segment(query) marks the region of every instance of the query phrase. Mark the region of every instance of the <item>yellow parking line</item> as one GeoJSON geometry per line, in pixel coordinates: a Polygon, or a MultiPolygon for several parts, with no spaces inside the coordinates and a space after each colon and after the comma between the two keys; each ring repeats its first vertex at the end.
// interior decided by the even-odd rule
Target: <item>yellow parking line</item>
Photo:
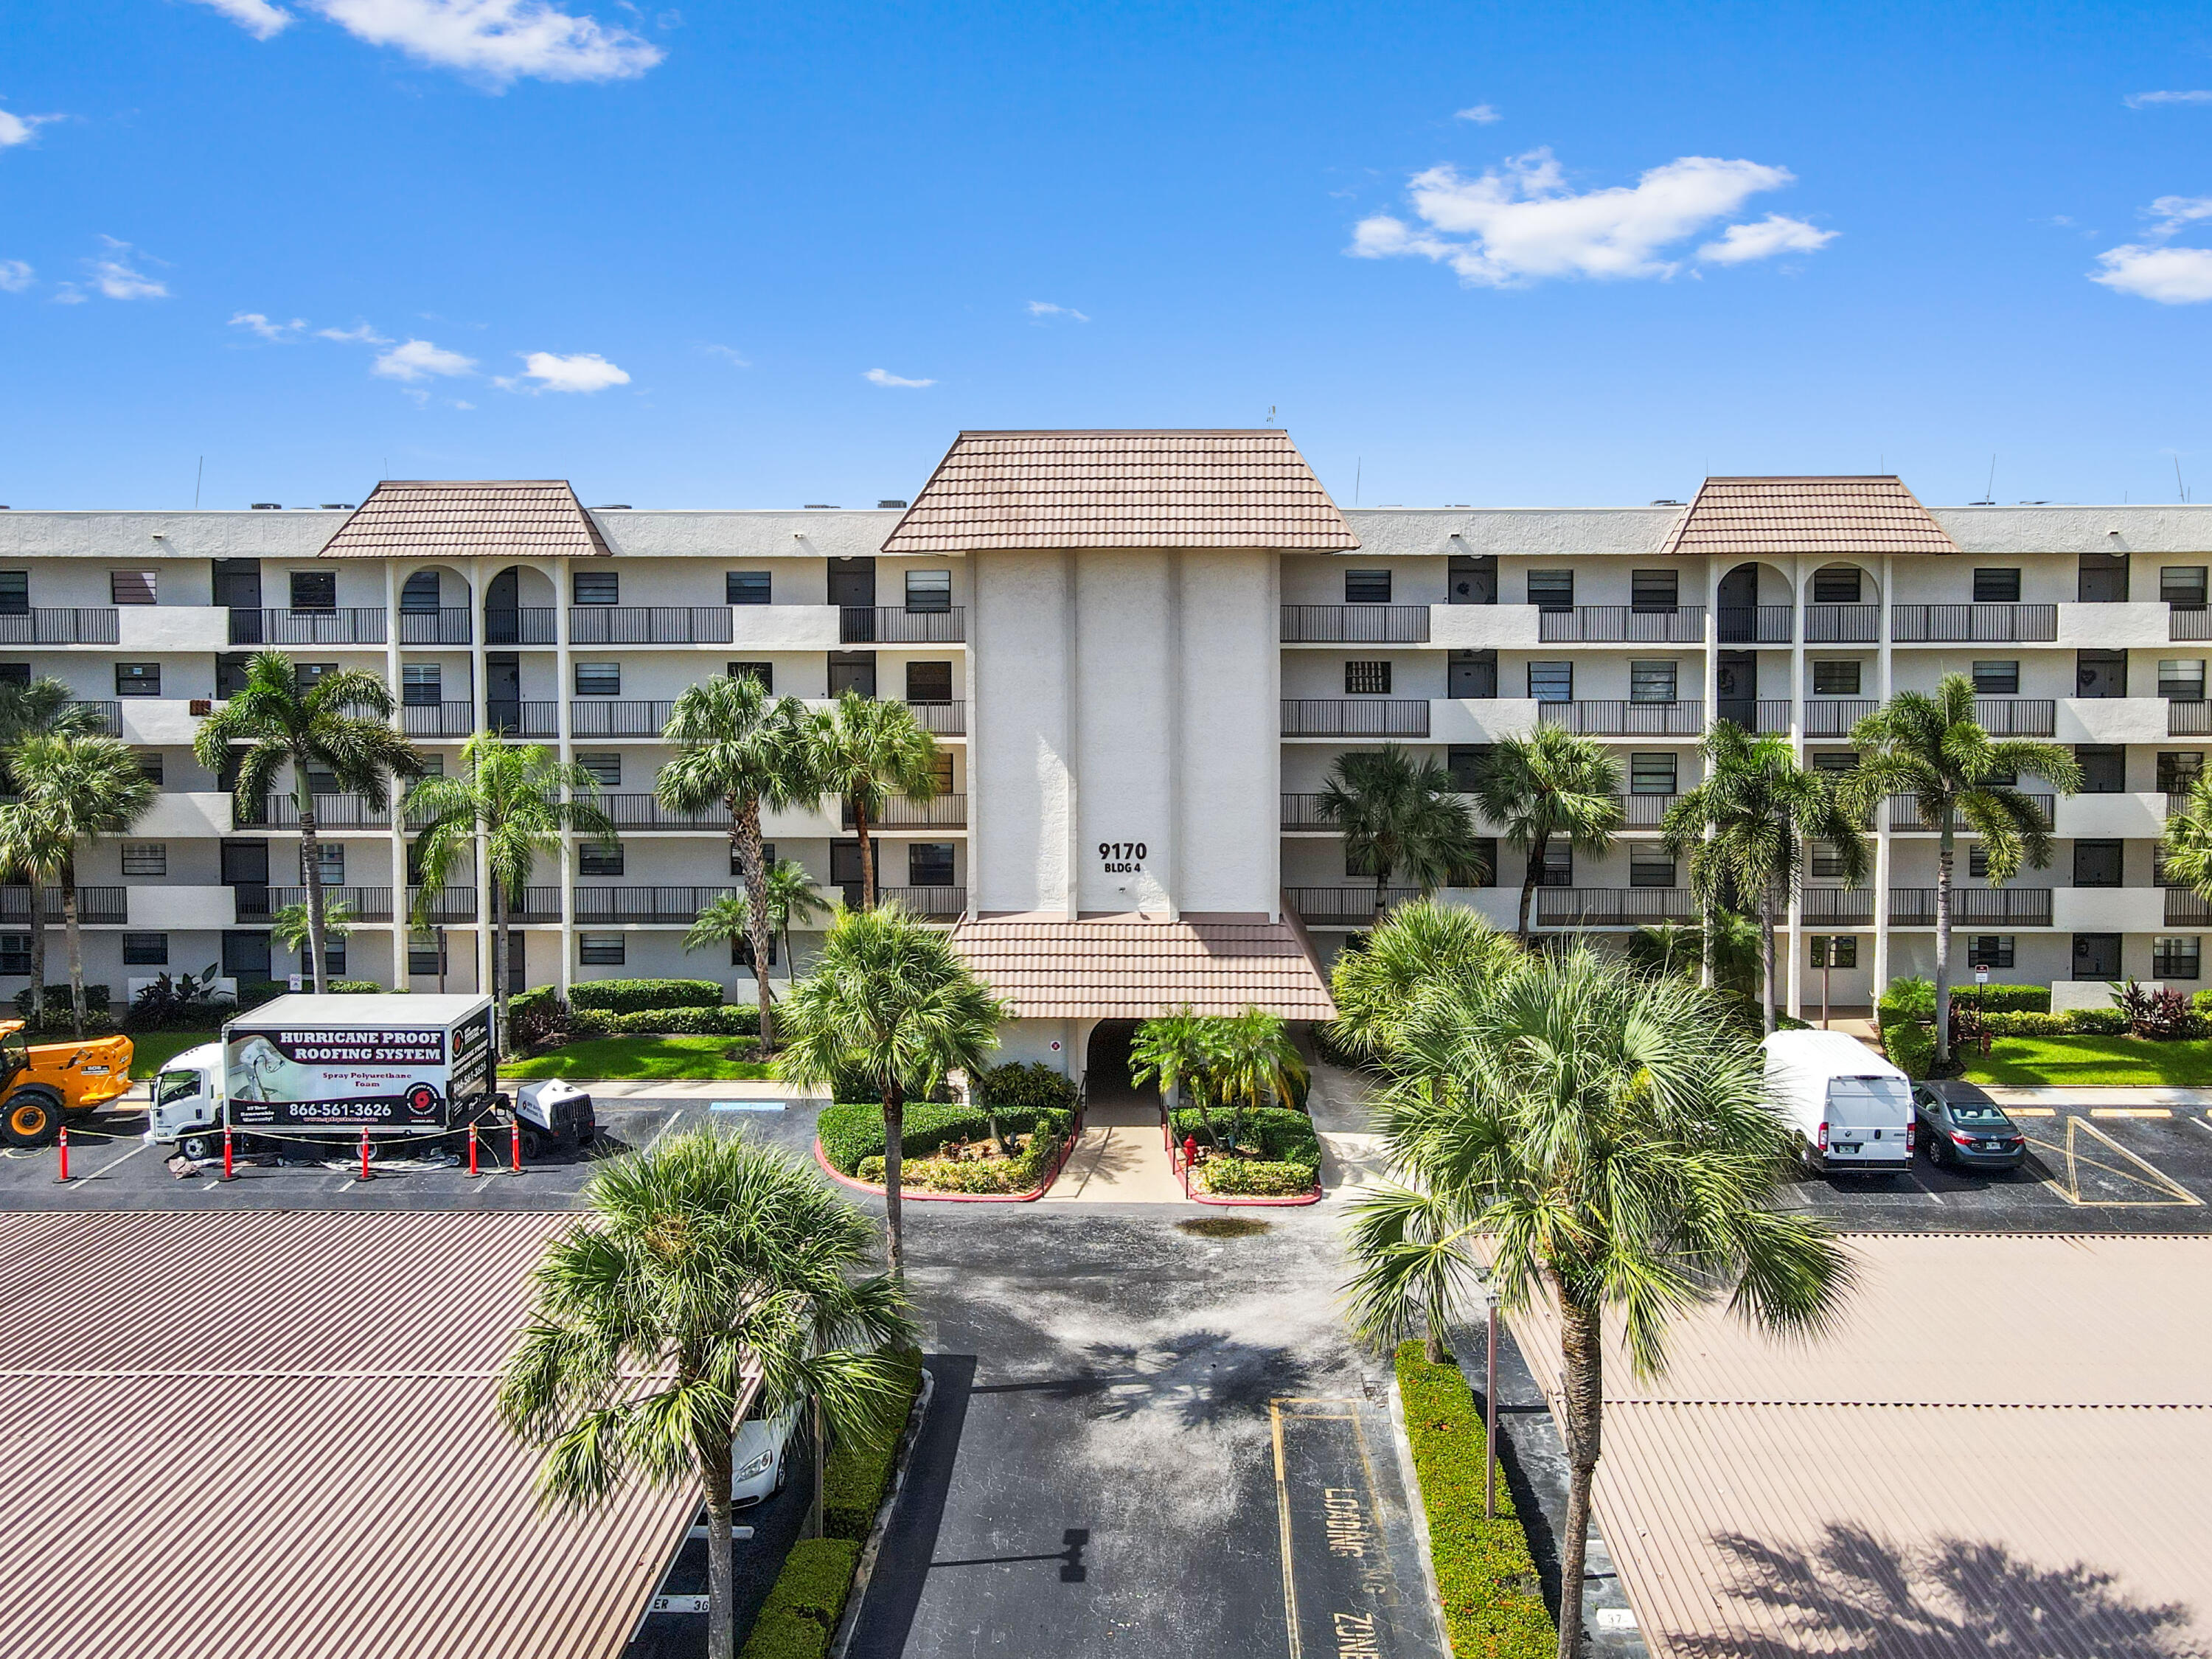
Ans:
{"type": "Polygon", "coordinates": [[[2048,1118],[2056,1116],[2056,1109],[2045,1107],[2009,1106],[2002,1109],[2008,1116],[2048,1118]]]}
{"type": "Polygon", "coordinates": [[[2150,1107],[2131,1108],[2096,1108],[2090,1110],[2089,1115],[2094,1118],[2148,1118],[2165,1119],[2172,1117],[2172,1109],[2150,1107]]]}

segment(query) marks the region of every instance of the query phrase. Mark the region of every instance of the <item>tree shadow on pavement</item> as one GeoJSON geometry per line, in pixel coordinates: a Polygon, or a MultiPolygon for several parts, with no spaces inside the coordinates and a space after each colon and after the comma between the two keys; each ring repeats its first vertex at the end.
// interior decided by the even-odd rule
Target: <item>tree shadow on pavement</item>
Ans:
{"type": "Polygon", "coordinates": [[[1224,1420],[1264,1415],[1270,1399],[1302,1391],[1311,1368],[1285,1347],[1250,1343],[1218,1329],[1183,1331],[1146,1345],[1095,1343],[1087,1347],[1091,1370],[1060,1385],[1066,1397],[1103,1395],[1103,1415],[1124,1419],[1147,1410],[1167,1410],[1185,1428],[1209,1427],[1224,1420]]]}

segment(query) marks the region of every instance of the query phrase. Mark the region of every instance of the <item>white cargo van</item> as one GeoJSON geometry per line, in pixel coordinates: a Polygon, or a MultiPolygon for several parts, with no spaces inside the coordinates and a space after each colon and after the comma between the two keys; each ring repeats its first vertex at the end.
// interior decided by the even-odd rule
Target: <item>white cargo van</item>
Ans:
{"type": "Polygon", "coordinates": [[[1909,1172],[1912,1163],[1916,1117],[1908,1078],[1894,1065],[1850,1036],[1832,1030],[1777,1031],[1762,1042],[1769,1098],[1800,1135],[1805,1163],[1813,1170],[1833,1174],[1893,1175],[1909,1172]]]}

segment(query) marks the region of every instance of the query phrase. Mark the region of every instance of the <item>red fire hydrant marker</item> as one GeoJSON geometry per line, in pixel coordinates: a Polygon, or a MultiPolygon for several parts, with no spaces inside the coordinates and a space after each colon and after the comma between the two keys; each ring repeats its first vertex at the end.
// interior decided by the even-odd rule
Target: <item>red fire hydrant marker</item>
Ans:
{"type": "Polygon", "coordinates": [[[71,1180],[69,1166],[69,1142],[67,1124],[64,1123],[59,1128],[58,1139],[59,1164],[58,1172],[56,1179],[57,1184],[66,1183],[71,1180]]]}
{"type": "Polygon", "coordinates": [[[360,1152],[360,1172],[357,1179],[361,1182],[368,1182],[374,1178],[370,1168],[370,1138],[368,1127],[365,1124],[362,1128],[360,1152]]]}

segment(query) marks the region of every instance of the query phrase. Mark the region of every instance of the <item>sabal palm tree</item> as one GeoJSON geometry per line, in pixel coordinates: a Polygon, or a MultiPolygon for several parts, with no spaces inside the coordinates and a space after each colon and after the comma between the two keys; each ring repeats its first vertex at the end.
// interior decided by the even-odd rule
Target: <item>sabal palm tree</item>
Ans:
{"type": "Polygon", "coordinates": [[[319,829],[310,785],[312,774],[327,773],[343,793],[361,795],[374,810],[388,805],[392,778],[419,778],[426,769],[422,754],[391,725],[395,700],[383,679],[366,670],[344,669],[303,684],[290,656],[265,649],[250,659],[243,684],[212,714],[203,719],[193,740],[196,757],[207,770],[221,775],[236,760],[234,799],[241,822],[258,821],[264,801],[283,768],[292,768],[309,911],[312,985],[318,994],[325,988],[325,896],[319,854],[319,829]]]}
{"type": "MultiPolygon", "coordinates": [[[[271,917],[271,933],[286,949],[302,953],[311,940],[308,907],[302,903],[281,907],[271,917]]],[[[327,901],[323,920],[325,942],[342,942],[350,937],[355,918],[350,906],[343,901],[327,901]]]]}
{"type": "Polygon", "coordinates": [[[1565,840],[1575,851],[1595,856],[1609,848],[1625,817],[1619,763],[1592,739],[1553,726],[1540,726],[1533,736],[1501,738],[1477,771],[1472,793],[1481,816],[1499,826],[1503,842],[1528,855],[1518,911],[1518,935],[1524,948],[1531,942],[1531,911],[1553,841],[1565,840]]]}
{"type": "Polygon", "coordinates": [[[1862,812],[1843,799],[1828,777],[1802,767],[1788,738],[1754,735],[1731,721],[1721,720],[1699,745],[1705,762],[1705,779],[1678,798],[1662,820],[1662,842],[1676,858],[1687,858],[1692,887],[1709,921],[1729,903],[1748,903],[1758,920],[1761,945],[1763,1028],[1770,1035],[1776,1028],[1776,914],[1801,884],[1814,841],[1827,842],[1848,886],[1863,884],[1872,864],[1862,812]]]}
{"type": "Polygon", "coordinates": [[[1639,929],[1627,939],[1624,951],[1630,961],[1651,972],[1681,974],[1701,981],[1706,977],[1709,951],[1711,987],[1748,999],[1755,994],[1761,975],[1762,941],[1757,921],[1727,908],[1719,908],[1708,914],[1709,927],[1662,921],[1639,929]]]}
{"type": "Polygon", "coordinates": [[[974,1077],[999,1042],[998,1025],[1012,1014],[957,953],[947,933],[926,926],[894,902],[871,911],[839,910],[809,975],[795,982],[784,1005],[787,1041],[778,1074],[796,1087],[833,1087],[849,1076],[865,1077],[881,1103],[885,1130],[884,1177],[890,1270],[902,1275],[904,1263],[901,1184],[905,1103],[937,1089],[956,1069],[974,1077]]]}
{"type": "Polygon", "coordinates": [[[730,813],[732,853],[743,874],[748,902],[748,931],[754,957],[762,1054],[775,1052],[776,1033],[767,974],[770,922],[761,819],[763,811],[818,801],[821,790],[811,774],[805,706],[795,698],[772,698],[755,676],[715,677],[686,689],[675,701],[663,735],[680,750],[660,768],[654,788],[658,801],[673,812],[698,813],[719,805],[730,813]]]}
{"type": "Polygon", "coordinates": [[[9,763],[21,796],[17,809],[26,821],[23,846],[39,844],[62,854],[58,866],[71,992],[73,1035],[84,1036],[83,964],[76,864],[78,844],[103,836],[124,834],[151,805],[157,792],[130,749],[115,738],[52,733],[24,738],[11,752],[9,763]]]}
{"type": "Polygon", "coordinates": [[[1760,1053],[1695,985],[1577,948],[1556,961],[1534,957],[1507,974],[1420,995],[1404,1040],[1403,1073],[1383,1093],[1379,1119],[1392,1164],[1409,1185],[1386,1187],[1356,1205],[1352,1240],[1358,1270],[1347,1291],[1355,1322],[1368,1339],[1392,1339],[1467,1306],[1488,1251],[1487,1285],[1509,1313],[1554,1298],[1561,1327],[1564,1423],[1571,1468],[1558,1654],[1577,1659],[1592,1483],[1602,1446],[1602,1320],[1617,1312],[1633,1370],[1646,1376],[1664,1370],[1669,1324],[1692,1309],[1726,1294],[1733,1310],[1762,1328],[1789,1334],[1817,1331],[1831,1322],[1850,1279],[1849,1263],[1823,1223],[1771,1208],[1794,1152],[1785,1128],[1766,1106],[1760,1053]]]}
{"type": "Polygon", "coordinates": [[[2002,884],[2025,867],[2046,868],[2054,854],[2052,824],[2015,781],[2021,774],[2040,776],[2059,794],[2076,793],[2082,781],[2078,763],[2066,746],[2033,739],[1993,739],[1977,718],[1972,681],[1955,674],[1943,677],[1936,693],[1903,692],[1854,726],[1850,740],[1860,757],[1848,785],[1854,808],[1863,817],[1888,795],[1914,796],[1921,823],[1937,831],[1935,1038],[1939,1063],[1948,1063],[1950,1054],[1952,895],[1957,833],[1963,827],[1980,836],[1990,883],[2002,884]]]}
{"type": "Polygon", "coordinates": [[[472,882],[479,845],[484,855],[489,890],[485,896],[493,932],[493,979],[501,1051],[508,1042],[511,916],[540,856],[557,854],[563,830],[572,830],[612,847],[616,827],[598,804],[598,783],[580,764],[564,764],[543,746],[512,744],[496,730],[472,734],[462,749],[458,775],[422,779],[411,788],[405,803],[406,816],[422,824],[414,853],[420,879],[411,921],[420,930],[430,927],[439,899],[459,871],[472,882]]]}
{"type": "Polygon", "coordinates": [[[2199,897],[2212,900],[2212,775],[2200,775],[2190,781],[2182,809],[2171,816],[2166,822],[2160,847],[2165,876],[2192,890],[2199,897]]]}
{"type": "Polygon", "coordinates": [[[46,989],[48,976],[44,900],[47,882],[57,880],[73,852],[74,842],[50,814],[40,812],[18,799],[0,805],[0,875],[27,883],[31,907],[31,1025],[43,1029],[48,1012],[46,989]]]}
{"type": "Polygon", "coordinates": [[[781,933],[787,975],[797,977],[790,939],[793,927],[831,914],[834,907],[821,896],[812,875],[799,860],[781,858],[767,872],[768,915],[771,927],[781,933]]]}
{"type": "Polygon", "coordinates": [[[1376,880],[1376,911],[1379,920],[1386,906],[1388,888],[1394,875],[1401,872],[1425,893],[1474,863],[1477,850],[1474,821],[1448,769],[1432,758],[1419,758],[1393,744],[1381,750],[1344,752],[1334,763],[1319,798],[1319,816],[1342,831],[1347,866],[1371,873],[1376,880]]]}
{"type": "Polygon", "coordinates": [[[1397,907],[1365,935],[1361,947],[1340,951],[1331,971],[1332,994],[1339,1012],[1330,1033],[1340,1045],[1368,1060],[1387,1065],[1395,1048],[1398,1033],[1415,993],[1447,978],[1482,977],[1498,972],[1517,957],[1511,943],[1471,909],[1425,898],[1397,907]]]}
{"type": "Polygon", "coordinates": [[[671,1136],[608,1167],[586,1188],[586,1215],[550,1244],[534,1274],[533,1307],[498,1389],[498,1413],[512,1433],[543,1455],[536,1485],[544,1501],[574,1510],[604,1504],[629,1479],[697,1491],[708,1515],[709,1655],[730,1659],[735,1640],[732,1528],[732,1444],[751,1399],[756,1414],[772,1418],[813,1401],[836,1435],[858,1439],[890,1431],[901,1393],[890,1350],[915,1340],[898,1285],[886,1276],[860,1276],[874,1251],[873,1229],[861,1214],[793,1160],[766,1146],[708,1130],[671,1136]]]}
{"type": "Polygon", "coordinates": [[[1215,1074],[1222,1058],[1220,1022],[1211,1017],[1197,1015],[1188,1003],[1173,1012],[1141,1022],[1133,1035],[1129,1053],[1129,1075],[1133,1084],[1155,1083],[1170,1110],[1178,1091],[1197,1111],[1210,1144],[1220,1144],[1211,1119],[1215,1074]]]}
{"type": "Polygon", "coordinates": [[[862,909],[873,908],[878,889],[871,826],[882,821],[889,799],[896,793],[924,805],[936,798],[939,747],[905,702],[868,699],[849,690],[841,696],[834,710],[814,719],[809,726],[813,771],[823,792],[836,796],[851,812],[859,847],[862,876],[862,909]]]}
{"type": "Polygon", "coordinates": [[[1293,1109],[1303,1103],[1309,1084],[1309,1073],[1281,1018],[1255,1006],[1249,1006],[1236,1016],[1217,1017],[1218,1054],[1213,1080],[1223,1099],[1231,1106],[1231,1149],[1241,1136],[1245,1112],[1273,1103],[1293,1109]]]}

